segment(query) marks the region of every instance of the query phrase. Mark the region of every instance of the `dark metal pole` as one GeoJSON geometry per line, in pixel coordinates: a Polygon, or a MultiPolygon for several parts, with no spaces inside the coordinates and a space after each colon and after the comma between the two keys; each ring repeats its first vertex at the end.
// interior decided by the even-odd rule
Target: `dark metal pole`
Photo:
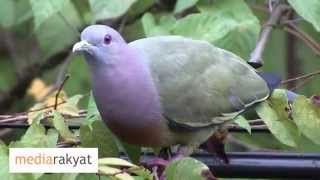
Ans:
{"type": "Polygon", "coordinates": [[[307,178],[320,179],[320,154],[313,154],[305,153],[307,154],[292,153],[270,152],[241,152],[237,153],[227,153],[230,160],[230,164],[225,164],[219,159],[215,158],[208,154],[195,154],[194,157],[204,163],[208,165],[208,166],[216,176],[221,177],[264,178],[307,178]]]}
{"type": "MultiPolygon", "coordinates": [[[[308,153],[304,154],[296,153],[267,152],[266,152],[235,152],[231,153],[227,153],[230,163],[226,165],[222,160],[217,158],[217,157],[207,153],[197,153],[192,155],[192,157],[206,164],[210,169],[214,175],[218,177],[233,178],[270,178],[307,179],[320,179],[320,154],[314,154],[308,153]]],[[[142,156],[142,162],[147,162],[153,158],[154,158],[154,155],[147,153],[142,156]]]]}

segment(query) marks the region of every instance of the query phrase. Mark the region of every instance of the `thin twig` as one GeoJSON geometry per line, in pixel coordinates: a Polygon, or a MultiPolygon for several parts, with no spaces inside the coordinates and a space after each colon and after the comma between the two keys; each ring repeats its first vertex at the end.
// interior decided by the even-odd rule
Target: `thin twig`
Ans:
{"type": "Polygon", "coordinates": [[[59,88],[61,84],[64,80],[67,73],[68,66],[69,66],[72,59],[71,56],[72,58],[72,52],[70,52],[68,56],[65,58],[64,62],[61,66],[57,75],[57,76],[56,80],[54,84],[46,94],[40,101],[41,102],[45,101],[49,95],[50,96],[53,93],[59,88]]]}
{"type": "Polygon", "coordinates": [[[301,17],[296,17],[298,18],[287,20],[285,20],[281,21],[281,25],[285,25],[299,22],[305,20],[301,17]]]}
{"type": "Polygon", "coordinates": [[[64,80],[62,82],[56,94],[55,99],[54,110],[58,109],[57,108],[58,103],[59,95],[64,85],[68,79],[69,79],[70,75],[66,75],[64,80]]]}
{"type": "Polygon", "coordinates": [[[273,10],[273,6],[274,8],[275,4],[279,4],[279,0],[268,0],[268,4],[269,12],[271,13],[273,10]]]}
{"type": "Polygon", "coordinates": [[[291,91],[294,91],[302,87],[307,83],[311,81],[314,77],[314,76],[311,77],[303,80],[301,81],[303,82],[299,83],[293,87],[290,88],[291,91]]]}
{"type": "Polygon", "coordinates": [[[56,104],[56,102],[54,105],[50,105],[42,108],[27,110],[29,111],[23,112],[26,113],[35,112],[48,109],[56,107],[65,103],[67,102],[65,101],[61,101],[63,102],[60,102],[56,104]]]}
{"type": "Polygon", "coordinates": [[[26,115],[22,115],[20,116],[12,117],[4,119],[1,119],[0,122],[1,123],[13,122],[18,121],[23,121],[27,120],[27,116],[26,115]]]}
{"type": "Polygon", "coordinates": [[[29,86],[34,78],[40,76],[45,72],[52,69],[61,63],[62,63],[66,56],[69,54],[70,50],[68,47],[67,49],[60,52],[44,60],[39,63],[36,63],[29,65],[22,70],[23,74],[17,80],[15,84],[7,91],[3,93],[1,93],[0,100],[0,114],[2,111],[2,113],[9,109],[14,103],[16,101],[22,98],[25,94],[29,86]]]}
{"type": "Polygon", "coordinates": [[[280,4],[275,7],[271,13],[270,17],[267,22],[265,26],[263,28],[258,41],[256,47],[253,51],[250,56],[250,61],[249,59],[248,63],[255,68],[258,68],[262,66],[263,64],[262,55],[266,46],[268,40],[271,32],[272,31],[274,26],[278,24],[284,11],[285,11],[291,8],[290,7],[286,5],[280,4]]]}
{"type": "Polygon", "coordinates": [[[320,56],[320,44],[316,42],[313,38],[303,31],[301,30],[296,26],[291,23],[290,27],[289,25],[283,28],[283,30],[295,36],[303,41],[306,45],[312,49],[315,54],[320,56]]]}
{"type": "Polygon", "coordinates": [[[252,125],[251,128],[253,129],[257,128],[256,129],[266,128],[267,129],[268,128],[267,125],[252,125]]]}
{"type": "Polygon", "coordinates": [[[320,74],[320,70],[317,70],[317,71],[310,73],[306,74],[293,78],[282,81],[281,84],[283,85],[291,82],[294,81],[302,80],[310,78],[316,75],[319,75],[320,74]]]}
{"type": "Polygon", "coordinates": [[[75,140],[77,141],[73,141],[61,142],[57,143],[57,147],[59,148],[70,147],[76,146],[81,144],[80,140],[75,140]]]}
{"type": "Polygon", "coordinates": [[[128,15],[126,14],[122,17],[118,30],[118,32],[122,33],[127,21],[128,17],[128,15]]]}
{"type": "Polygon", "coordinates": [[[254,120],[248,120],[249,124],[254,124],[263,123],[265,122],[261,119],[256,119],[254,120]]]}
{"type": "Polygon", "coordinates": [[[265,13],[269,13],[269,11],[267,7],[265,6],[253,4],[250,5],[250,6],[252,9],[260,11],[265,13]]]}
{"type": "Polygon", "coordinates": [[[18,78],[20,76],[22,72],[21,69],[21,63],[23,62],[20,57],[18,52],[17,51],[16,40],[11,32],[7,31],[4,31],[4,43],[6,46],[10,56],[11,60],[12,60],[15,67],[15,74],[18,78]]]}

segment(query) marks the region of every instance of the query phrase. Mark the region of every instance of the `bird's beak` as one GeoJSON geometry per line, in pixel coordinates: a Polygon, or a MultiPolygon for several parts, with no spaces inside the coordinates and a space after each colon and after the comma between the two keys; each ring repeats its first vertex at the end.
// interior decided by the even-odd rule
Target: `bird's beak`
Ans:
{"type": "Polygon", "coordinates": [[[72,49],[73,53],[84,51],[88,51],[89,49],[92,45],[86,41],[85,40],[81,40],[83,41],[78,42],[75,44],[74,45],[72,49]]]}

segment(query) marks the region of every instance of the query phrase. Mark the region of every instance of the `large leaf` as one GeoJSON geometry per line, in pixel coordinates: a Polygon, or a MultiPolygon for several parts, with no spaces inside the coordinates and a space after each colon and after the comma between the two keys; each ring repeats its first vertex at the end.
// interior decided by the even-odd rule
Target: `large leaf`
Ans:
{"type": "Polygon", "coordinates": [[[188,157],[182,159],[171,162],[166,168],[165,171],[166,178],[169,180],[181,180],[179,179],[188,180],[196,180],[211,179],[209,178],[205,178],[211,175],[212,176],[208,167],[203,163],[195,159],[188,157]]]}
{"type": "Polygon", "coordinates": [[[30,2],[34,16],[34,20],[35,26],[36,29],[40,27],[40,25],[46,21],[49,18],[56,13],[62,10],[64,6],[68,3],[69,3],[69,0],[30,0],[30,2]]]}
{"type": "Polygon", "coordinates": [[[21,173],[9,173],[9,150],[7,146],[0,141],[0,175],[2,179],[7,180],[35,180],[39,178],[42,174],[21,173]]]}
{"type": "Polygon", "coordinates": [[[38,179],[39,180],[58,180],[56,179],[63,180],[76,180],[78,175],[77,173],[57,173],[53,174],[45,174],[38,179]]]}
{"type": "Polygon", "coordinates": [[[58,130],[62,138],[68,141],[75,141],[76,137],[75,136],[69,129],[63,117],[59,112],[55,111],[53,113],[53,119],[52,119],[54,127],[58,130]]]}
{"type": "Polygon", "coordinates": [[[182,12],[187,9],[195,5],[196,5],[196,3],[200,0],[177,0],[176,5],[175,3],[174,13],[178,13],[182,12]]]}
{"type": "Polygon", "coordinates": [[[97,174],[91,174],[82,173],[78,174],[78,175],[76,179],[79,180],[98,180],[96,179],[101,180],[110,180],[110,178],[106,176],[101,176],[97,174]]]}
{"type": "Polygon", "coordinates": [[[99,20],[103,20],[117,18],[125,14],[133,4],[134,2],[135,4],[136,0],[89,0],[89,3],[91,7],[92,11],[94,15],[94,19],[97,21],[99,20]]]}
{"type": "Polygon", "coordinates": [[[15,1],[11,0],[0,0],[0,5],[1,3],[0,10],[0,26],[7,28],[13,25],[14,23],[15,15],[15,11],[14,7],[15,5],[15,1]]]}
{"type": "Polygon", "coordinates": [[[299,134],[298,133],[297,128],[294,124],[289,118],[288,116],[289,116],[286,110],[288,103],[287,97],[285,91],[283,90],[275,90],[272,95],[269,101],[267,102],[263,102],[256,107],[256,110],[258,114],[262,119],[268,127],[273,135],[281,142],[286,145],[294,147],[297,146],[297,142],[299,138],[299,134]]]}
{"type": "Polygon", "coordinates": [[[294,121],[302,133],[316,144],[320,144],[320,135],[319,131],[320,127],[320,106],[303,96],[298,96],[294,101],[293,106],[293,110],[292,114],[294,121]]]}
{"type": "MultiPolygon", "coordinates": [[[[14,141],[11,142],[9,147],[12,148],[19,148],[30,147],[49,148],[56,147],[56,146],[58,139],[58,135],[57,131],[53,129],[48,129],[47,134],[45,129],[41,124],[33,123],[22,137],[20,141],[12,142],[14,141]]],[[[29,174],[31,173],[25,174],[10,174],[9,172],[6,178],[3,177],[6,177],[4,174],[6,174],[5,172],[1,172],[1,170],[0,171],[0,176],[2,177],[5,179],[19,179],[33,180],[37,179],[43,175],[43,173],[29,174]]],[[[6,166],[2,166],[1,159],[2,154],[1,153],[1,146],[0,148],[0,163],[1,169],[4,169],[3,171],[7,171],[8,172],[8,169],[6,166]]]]}
{"type": "Polygon", "coordinates": [[[175,22],[175,18],[170,15],[163,15],[158,19],[157,19],[150,13],[145,13],[141,20],[144,32],[147,37],[163,35],[170,35],[170,33],[172,26],[175,22]]]}
{"type": "Polygon", "coordinates": [[[32,123],[31,125],[23,136],[20,141],[10,143],[10,147],[17,147],[15,148],[22,147],[38,147],[47,148],[56,147],[57,142],[58,138],[58,133],[56,130],[52,129],[49,129],[46,134],[46,131],[42,124],[32,123]]]}
{"type": "Polygon", "coordinates": [[[87,125],[89,125],[93,123],[95,121],[99,119],[100,119],[100,115],[95,102],[92,92],[91,91],[90,96],[88,101],[87,110],[87,114],[85,119],[83,123],[87,125]]]}
{"type": "Polygon", "coordinates": [[[9,156],[8,158],[9,152],[8,148],[1,140],[0,142],[0,168],[1,166],[0,171],[0,176],[4,179],[9,179],[10,174],[9,173],[9,156]]]}
{"type": "Polygon", "coordinates": [[[139,163],[141,152],[141,147],[129,144],[122,142],[121,143],[130,160],[134,163],[139,163]]]}
{"type": "Polygon", "coordinates": [[[134,17],[144,12],[149,8],[156,3],[157,0],[136,0],[136,1],[131,7],[129,10],[127,15],[129,19],[132,18],[136,18],[134,17]]]}
{"type": "Polygon", "coordinates": [[[118,155],[118,148],[115,140],[113,135],[110,130],[106,127],[102,121],[95,121],[92,123],[92,127],[91,129],[89,125],[82,125],[80,128],[80,135],[81,145],[84,147],[97,147],[99,151],[99,157],[113,157],[118,155]]]}
{"type": "Polygon", "coordinates": [[[234,122],[240,126],[241,127],[247,130],[250,135],[251,133],[251,127],[247,119],[246,119],[242,116],[237,116],[234,120],[234,122]]]}
{"type": "Polygon", "coordinates": [[[217,46],[231,51],[245,59],[248,58],[250,53],[255,46],[259,34],[260,28],[258,19],[252,14],[251,10],[247,7],[246,3],[241,0],[226,0],[222,1],[208,1],[206,4],[200,3],[199,7],[202,13],[188,15],[184,18],[178,20],[173,29],[173,34],[187,36],[196,39],[206,40],[217,46]]]}
{"type": "Polygon", "coordinates": [[[65,1],[63,6],[59,13],[55,13],[50,16],[44,21],[41,24],[36,30],[35,32],[40,45],[41,50],[44,54],[45,58],[55,53],[64,49],[72,44],[76,41],[79,36],[77,29],[81,25],[81,21],[78,13],[73,4],[69,1],[65,1]]]}
{"type": "Polygon", "coordinates": [[[308,1],[302,0],[288,0],[288,1],[293,8],[294,8],[297,13],[314,26],[316,30],[320,32],[320,20],[319,22],[320,16],[320,1],[318,0],[306,0],[308,1]]]}
{"type": "Polygon", "coordinates": [[[62,104],[58,106],[57,111],[63,114],[65,114],[73,116],[77,116],[79,115],[79,111],[78,106],[77,108],[79,102],[83,96],[81,95],[75,95],[71,97],[66,100],[66,103],[62,104]]]}
{"type": "Polygon", "coordinates": [[[113,177],[118,180],[134,180],[134,178],[127,173],[128,172],[123,171],[120,169],[112,167],[106,166],[99,166],[99,174],[105,175],[109,175],[109,176],[113,177]]]}

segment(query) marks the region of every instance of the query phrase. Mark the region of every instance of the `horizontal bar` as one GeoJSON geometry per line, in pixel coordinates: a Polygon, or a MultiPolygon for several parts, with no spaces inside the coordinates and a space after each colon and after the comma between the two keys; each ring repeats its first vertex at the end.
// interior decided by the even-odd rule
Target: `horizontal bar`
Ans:
{"type": "Polygon", "coordinates": [[[226,154],[229,157],[230,163],[226,164],[215,156],[205,153],[195,154],[191,156],[206,164],[210,169],[214,175],[218,177],[241,178],[291,178],[289,179],[298,178],[315,178],[320,179],[320,154],[304,153],[306,154],[294,153],[272,152],[234,152],[226,154]]]}
{"type": "MultiPolygon", "coordinates": [[[[30,125],[26,123],[1,123],[0,121],[0,129],[3,128],[14,128],[23,129],[27,129],[30,125]]],[[[228,128],[229,132],[247,132],[247,130],[243,128],[239,127],[238,127],[233,126],[228,128]]],[[[253,128],[250,130],[254,133],[269,133],[270,131],[268,129],[264,128],[260,128],[256,127],[258,128],[253,128]]],[[[71,129],[79,129],[80,127],[80,125],[69,125],[67,126],[71,129]]],[[[47,129],[52,128],[53,128],[53,126],[48,124],[43,124],[47,129]]]]}

